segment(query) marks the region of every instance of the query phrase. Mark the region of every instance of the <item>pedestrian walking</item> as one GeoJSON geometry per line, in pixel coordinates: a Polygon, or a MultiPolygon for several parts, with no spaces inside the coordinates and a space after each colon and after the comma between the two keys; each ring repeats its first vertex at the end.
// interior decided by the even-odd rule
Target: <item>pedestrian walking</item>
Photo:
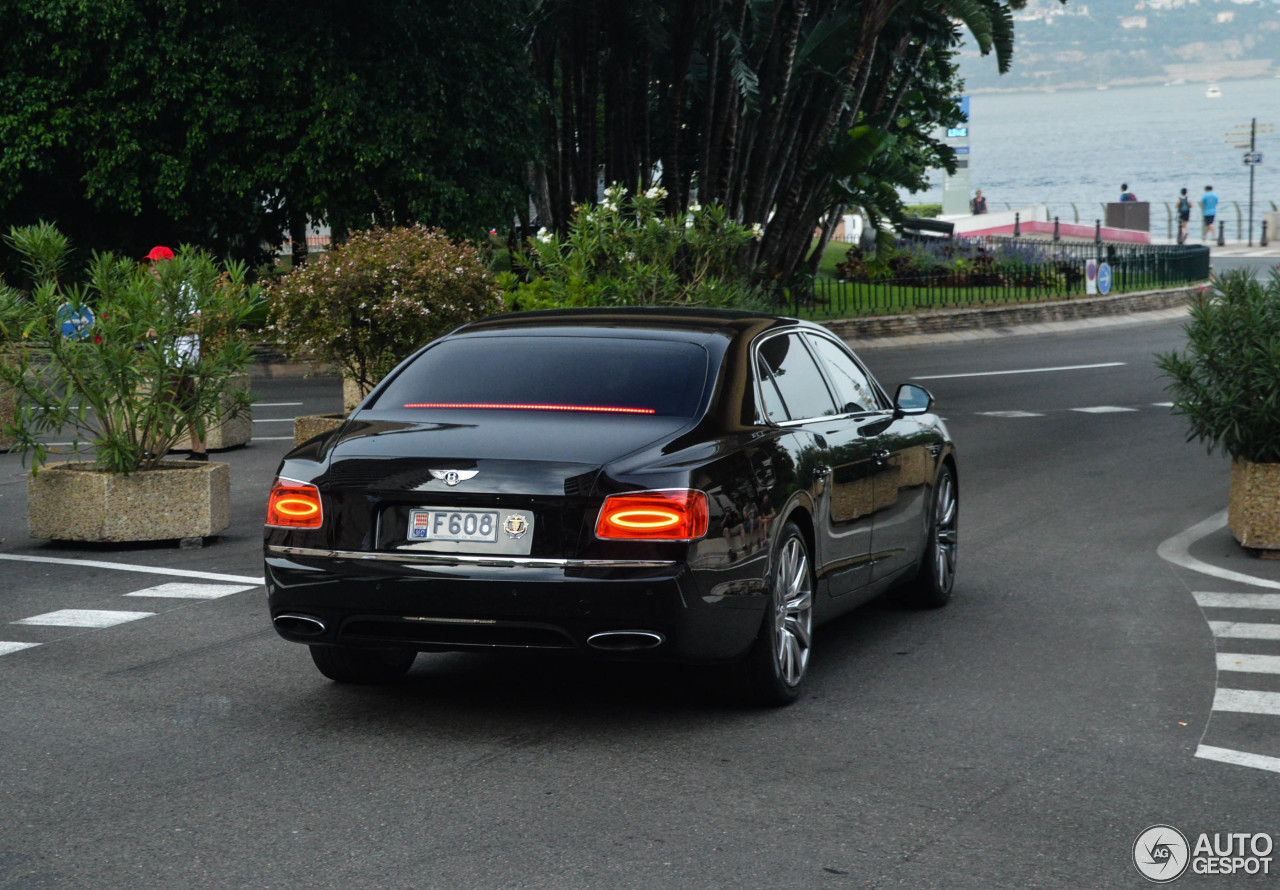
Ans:
{"type": "Polygon", "coordinates": [[[983,197],[981,189],[978,189],[970,203],[971,212],[975,215],[988,213],[986,198],[983,197]]]}
{"type": "Polygon", "coordinates": [[[1202,241],[1206,239],[1212,240],[1218,200],[1217,194],[1213,192],[1213,185],[1206,185],[1204,194],[1199,202],[1202,212],[1203,225],[1202,236],[1202,241]]]}
{"type": "Polygon", "coordinates": [[[1177,200],[1178,229],[1177,244],[1181,245],[1185,243],[1187,238],[1191,208],[1191,203],[1188,196],[1186,187],[1181,189],[1180,195],[1177,200]]]}

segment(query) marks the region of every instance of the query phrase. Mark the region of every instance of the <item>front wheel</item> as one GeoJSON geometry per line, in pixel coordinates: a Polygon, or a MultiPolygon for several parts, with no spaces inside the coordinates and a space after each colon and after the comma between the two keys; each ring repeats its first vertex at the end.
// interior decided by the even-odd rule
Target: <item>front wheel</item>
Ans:
{"type": "Polygon", "coordinates": [[[924,551],[917,576],[906,589],[907,599],[914,604],[935,609],[947,604],[951,598],[955,580],[958,552],[958,490],[954,470],[945,464],[939,474],[935,487],[924,551]]]}
{"type": "Polygon", "coordinates": [[[799,527],[788,522],[770,561],[770,598],[759,634],[747,658],[746,666],[752,697],[762,704],[773,706],[790,704],[798,698],[810,659],[813,623],[814,579],[807,545],[799,527]]]}
{"type": "Polygon", "coordinates": [[[409,671],[417,656],[417,651],[400,649],[364,649],[351,647],[311,645],[309,649],[314,663],[324,676],[338,683],[371,684],[389,683],[401,678],[409,671]]]}

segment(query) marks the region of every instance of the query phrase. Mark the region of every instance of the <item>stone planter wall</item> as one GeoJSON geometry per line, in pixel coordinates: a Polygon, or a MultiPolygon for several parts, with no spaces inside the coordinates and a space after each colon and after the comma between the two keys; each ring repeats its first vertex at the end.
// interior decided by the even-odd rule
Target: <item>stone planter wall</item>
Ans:
{"type": "Polygon", "coordinates": [[[293,446],[297,447],[312,438],[337,428],[346,420],[346,414],[324,414],[320,415],[306,415],[295,417],[295,424],[293,446]]]}
{"type": "Polygon", "coordinates": [[[1280,463],[1257,464],[1237,458],[1232,464],[1229,501],[1228,526],[1239,543],[1245,547],[1262,551],[1262,555],[1280,559],[1280,463]]]}
{"type": "Polygon", "coordinates": [[[361,386],[355,379],[344,374],[342,378],[343,390],[343,411],[349,415],[368,393],[372,389],[361,386]]]}
{"type": "Polygon", "coordinates": [[[162,461],[159,469],[127,475],[97,472],[75,463],[50,463],[28,477],[28,515],[30,536],[41,539],[98,542],[150,541],[212,536],[230,525],[230,469],[227,464],[212,462],[162,461]]]}
{"type": "MultiPolygon", "coordinates": [[[[206,419],[206,429],[205,444],[208,450],[220,450],[246,445],[252,438],[252,419],[251,410],[247,409],[236,416],[224,420],[220,419],[224,413],[229,413],[234,403],[232,394],[236,392],[247,392],[250,388],[250,374],[244,373],[230,376],[220,401],[219,408],[215,415],[206,419]]],[[[172,450],[177,451],[191,450],[190,435],[185,435],[174,444],[172,450]]]]}
{"type": "Polygon", "coordinates": [[[5,434],[5,426],[12,423],[17,404],[16,393],[6,384],[0,382],[0,451],[7,451],[14,443],[14,437],[5,434]]]}

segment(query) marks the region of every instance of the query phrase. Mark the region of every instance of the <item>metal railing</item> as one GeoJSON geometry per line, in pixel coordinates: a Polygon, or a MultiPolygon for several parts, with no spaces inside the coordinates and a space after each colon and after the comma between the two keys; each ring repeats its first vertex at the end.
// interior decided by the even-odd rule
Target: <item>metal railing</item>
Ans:
{"type": "Polygon", "coordinates": [[[971,246],[987,251],[983,260],[952,268],[856,281],[816,277],[809,286],[791,292],[788,310],[802,317],[856,316],[1063,299],[1086,295],[1086,264],[1090,260],[1109,264],[1112,292],[1130,292],[1195,283],[1209,278],[1210,251],[1203,245],[1144,245],[1053,242],[1037,242],[1038,257],[1028,260],[1001,260],[992,258],[1001,246],[1025,248],[1027,242],[1011,238],[989,238],[971,246]]]}

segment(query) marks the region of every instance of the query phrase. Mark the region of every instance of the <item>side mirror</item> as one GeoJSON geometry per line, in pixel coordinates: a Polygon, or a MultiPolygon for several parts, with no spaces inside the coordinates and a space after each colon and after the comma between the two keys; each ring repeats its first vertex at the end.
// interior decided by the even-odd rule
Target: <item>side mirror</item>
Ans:
{"type": "Polygon", "coordinates": [[[934,400],[930,392],[922,387],[912,384],[903,384],[898,387],[895,397],[895,416],[899,417],[923,415],[929,411],[933,404],[934,400]]]}

